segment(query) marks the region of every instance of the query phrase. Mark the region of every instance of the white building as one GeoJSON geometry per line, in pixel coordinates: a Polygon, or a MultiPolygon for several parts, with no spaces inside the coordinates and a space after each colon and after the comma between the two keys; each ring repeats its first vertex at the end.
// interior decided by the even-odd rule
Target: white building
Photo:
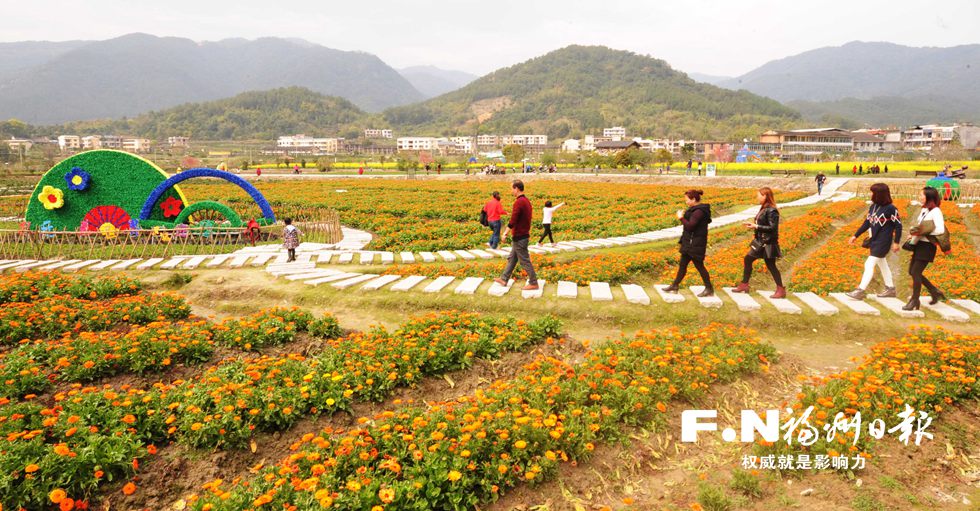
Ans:
{"type": "Polygon", "coordinates": [[[942,126],[932,124],[913,127],[902,132],[902,142],[905,150],[922,151],[928,151],[937,146],[947,145],[957,139],[965,149],[971,150],[975,149],[980,141],[980,128],[969,124],[955,124],[951,126],[942,126]]]}
{"type": "Polygon", "coordinates": [[[23,148],[24,152],[29,151],[34,144],[33,140],[27,139],[19,139],[12,137],[5,142],[11,150],[17,151],[23,148]]]}
{"type": "Polygon", "coordinates": [[[477,135],[477,147],[501,147],[500,137],[496,135],[488,135],[477,135]]]}
{"type": "Polygon", "coordinates": [[[455,152],[468,153],[466,154],[473,153],[475,148],[475,141],[474,137],[468,136],[456,136],[449,139],[454,145],[455,152]]]}
{"type": "Polygon", "coordinates": [[[189,147],[189,137],[183,136],[170,136],[167,140],[168,145],[172,147],[189,147]]]}
{"type": "Polygon", "coordinates": [[[391,139],[393,138],[393,134],[391,129],[365,129],[364,134],[365,138],[378,138],[391,139]]]}
{"type": "Polygon", "coordinates": [[[576,139],[567,139],[562,143],[561,147],[561,151],[566,152],[578,152],[581,150],[582,144],[580,140],[576,139]]]}
{"type": "Polygon", "coordinates": [[[123,137],[115,135],[104,135],[101,140],[101,145],[103,149],[114,149],[119,150],[123,149],[123,137]]]}
{"type": "Polygon", "coordinates": [[[82,141],[80,136],[74,135],[62,135],[58,137],[58,141],[59,147],[61,151],[69,151],[78,150],[82,148],[82,141]]]}
{"type": "Polygon", "coordinates": [[[137,138],[129,137],[122,139],[122,149],[129,152],[140,153],[149,152],[151,147],[151,140],[144,138],[137,138]]]}
{"type": "Polygon", "coordinates": [[[97,135],[90,135],[90,136],[81,137],[82,149],[89,150],[102,149],[102,137],[97,135]]]}
{"type": "Polygon", "coordinates": [[[436,139],[432,137],[398,137],[396,141],[396,148],[400,151],[431,151],[436,145],[436,139]]]}
{"type": "Polygon", "coordinates": [[[504,146],[514,144],[524,146],[546,146],[548,142],[548,138],[547,135],[505,135],[501,137],[501,144],[504,146]]]}
{"type": "Polygon", "coordinates": [[[290,136],[282,136],[277,139],[277,148],[284,152],[294,154],[335,154],[341,151],[344,138],[315,138],[301,134],[290,136]]]}
{"type": "Polygon", "coordinates": [[[603,131],[603,137],[607,138],[611,141],[619,141],[625,139],[626,135],[626,131],[624,127],[619,126],[617,127],[605,128],[603,131]]]}

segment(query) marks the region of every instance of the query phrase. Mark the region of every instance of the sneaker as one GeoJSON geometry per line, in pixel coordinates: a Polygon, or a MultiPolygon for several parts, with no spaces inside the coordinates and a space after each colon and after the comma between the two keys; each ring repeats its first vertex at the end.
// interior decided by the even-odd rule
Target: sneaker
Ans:
{"type": "Polygon", "coordinates": [[[885,297],[897,297],[897,292],[895,287],[885,287],[883,291],[877,294],[876,296],[884,298],[885,297]]]}
{"type": "MultiPolygon", "coordinates": [[[[854,300],[864,300],[866,296],[865,290],[857,288],[852,291],[847,293],[845,295],[854,300]]],[[[884,296],[879,294],[878,296],[884,296]]],[[[893,291],[894,294],[894,288],[893,291]]]]}
{"type": "Polygon", "coordinates": [[[521,289],[524,291],[529,291],[538,290],[539,286],[536,284],[528,284],[521,289]]]}

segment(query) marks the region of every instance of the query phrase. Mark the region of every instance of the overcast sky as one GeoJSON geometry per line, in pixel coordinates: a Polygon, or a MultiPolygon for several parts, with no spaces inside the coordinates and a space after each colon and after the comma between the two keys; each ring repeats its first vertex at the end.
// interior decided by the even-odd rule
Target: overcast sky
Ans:
{"type": "Polygon", "coordinates": [[[257,1],[251,0],[25,0],[0,2],[0,42],[36,40],[106,39],[134,32],[184,37],[200,41],[237,37],[252,39],[264,36],[297,37],[333,48],[371,52],[396,68],[425,64],[483,74],[570,44],[598,44],[658,57],[681,71],[736,76],[767,62],[822,46],[836,46],[854,40],[891,42],[914,46],[949,46],[980,43],[980,0],[948,0],[937,2],[897,0],[735,1],[696,0],[671,2],[651,0],[362,0],[358,1],[318,0],[257,1]]]}

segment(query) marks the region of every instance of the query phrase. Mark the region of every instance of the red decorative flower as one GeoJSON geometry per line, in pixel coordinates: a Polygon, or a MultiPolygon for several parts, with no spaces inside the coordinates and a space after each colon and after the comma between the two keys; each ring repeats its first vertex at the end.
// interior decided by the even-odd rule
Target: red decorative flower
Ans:
{"type": "Polygon", "coordinates": [[[162,201],[160,205],[164,218],[169,218],[178,216],[183,208],[183,204],[181,200],[171,196],[162,201]]]}
{"type": "Polygon", "coordinates": [[[128,213],[120,207],[113,205],[106,205],[102,206],[97,206],[93,208],[85,215],[84,220],[87,224],[88,230],[98,230],[105,224],[110,224],[119,230],[128,230],[131,218],[128,213]]]}

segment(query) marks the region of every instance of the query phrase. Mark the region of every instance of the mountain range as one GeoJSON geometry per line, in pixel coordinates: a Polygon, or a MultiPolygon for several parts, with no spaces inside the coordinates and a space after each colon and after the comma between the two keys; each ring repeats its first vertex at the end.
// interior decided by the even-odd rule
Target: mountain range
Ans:
{"type": "Polygon", "coordinates": [[[933,121],[980,121],[980,44],[966,45],[944,48],[929,47],[919,48],[881,42],[854,42],[837,47],[820,48],[767,63],[739,77],[716,83],[730,89],[742,89],[777,100],[801,110],[808,119],[816,120],[825,115],[844,115],[855,121],[873,124],[905,124],[933,121]]]}
{"type": "Polygon", "coordinates": [[[461,71],[440,69],[434,66],[414,66],[397,70],[407,80],[420,92],[424,95],[426,99],[444,94],[460,88],[475,80],[478,76],[461,71]]]}

